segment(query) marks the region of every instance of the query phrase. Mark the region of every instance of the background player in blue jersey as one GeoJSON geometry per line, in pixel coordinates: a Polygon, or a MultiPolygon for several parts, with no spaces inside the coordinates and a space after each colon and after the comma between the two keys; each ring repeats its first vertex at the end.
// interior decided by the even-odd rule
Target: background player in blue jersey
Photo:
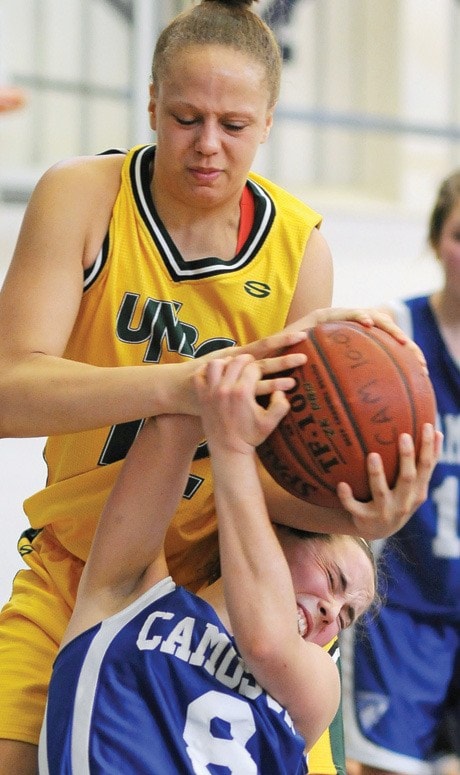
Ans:
{"type": "MultiPolygon", "coordinates": [[[[194,378],[203,421],[185,416],[162,416],[147,422],[130,451],[101,517],[79,588],[75,608],[54,667],[40,747],[40,772],[45,775],[121,772],[157,775],[215,772],[302,775],[306,772],[304,755],[332,720],[339,702],[340,687],[337,667],[322,646],[369,608],[375,593],[375,565],[367,543],[356,536],[306,535],[287,527],[274,527],[268,515],[258,471],[255,447],[267,436],[290,407],[282,390],[275,391],[266,410],[256,401],[256,390],[263,371],[250,355],[208,362],[194,378]],[[183,491],[193,454],[204,431],[210,448],[219,528],[221,578],[195,595],[174,585],[168,573],[164,547],[165,532],[183,491]]],[[[373,478],[385,482],[378,456],[372,456],[373,478]]],[[[291,364],[302,362],[305,356],[295,355],[291,364]]]]}
{"type": "MultiPolygon", "coordinates": [[[[351,643],[349,633],[342,643],[347,690],[345,722],[347,754],[363,764],[362,774],[399,773],[405,775],[423,775],[432,773],[436,735],[449,695],[458,698],[460,690],[460,171],[456,171],[441,184],[429,221],[429,242],[445,275],[442,287],[430,295],[395,303],[390,310],[398,324],[417,342],[425,355],[436,395],[439,426],[444,435],[443,449],[429,486],[429,497],[407,524],[386,542],[382,550],[386,604],[376,619],[364,623],[364,637],[360,631],[351,643]]],[[[453,711],[459,716],[458,700],[453,711]]]]}

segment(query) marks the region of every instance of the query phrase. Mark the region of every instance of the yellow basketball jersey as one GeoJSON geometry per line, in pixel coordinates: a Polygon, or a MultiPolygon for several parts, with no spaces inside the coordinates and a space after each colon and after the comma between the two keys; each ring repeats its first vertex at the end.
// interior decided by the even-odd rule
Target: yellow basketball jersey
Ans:
{"type": "MultiPolygon", "coordinates": [[[[198,357],[210,351],[258,339],[284,328],[306,244],[312,229],[321,222],[318,214],[281,188],[255,174],[247,181],[255,201],[254,222],[245,243],[232,260],[226,262],[211,256],[192,261],[184,261],[157,214],[150,194],[150,172],[155,146],[139,146],[128,152],[122,168],[122,178],[108,233],[97,261],[85,275],[85,287],[79,313],[65,353],[66,358],[103,367],[137,365],[141,368],[198,357]]],[[[33,528],[47,526],[66,549],[85,561],[97,521],[123,459],[141,425],[141,421],[49,438],[45,450],[48,473],[47,487],[26,500],[24,507],[33,528]]],[[[208,456],[205,448],[198,448],[182,503],[167,535],[166,549],[172,575],[177,582],[196,590],[207,577],[207,565],[216,556],[216,527],[208,456]]]]}
{"type": "MultiPolygon", "coordinates": [[[[324,732],[309,752],[307,760],[308,764],[308,772],[312,775],[346,775],[346,767],[342,708],[341,704],[330,726],[324,732]]],[[[331,642],[324,647],[330,654],[336,663],[341,673],[340,654],[338,639],[334,638],[331,642]]]]}

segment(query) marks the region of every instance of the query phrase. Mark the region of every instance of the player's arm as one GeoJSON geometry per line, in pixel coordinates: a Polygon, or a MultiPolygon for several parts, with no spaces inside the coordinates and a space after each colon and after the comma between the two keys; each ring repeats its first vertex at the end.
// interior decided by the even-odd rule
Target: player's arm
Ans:
{"type": "Polygon", "coordinates": [[[65,637],[65,642],[93,624],[119,611],[168,574],[168,569],[163,548],[165,533],[183,495],[194,453],[202,437],[202,430],[199,418],[185,415],[163,416],[146,421],[124,460],[120,473],[103,509],[79,586],[75,609],[65,637]]]}
{"type": "MultiPolygon", "coordinates": [[[[166,412],[196,413],[195,398],[190,379],[197,367],[197,361],[187,359],[184,363],[110,368],[72,361],[64,357],[67,343],[78,316],[82,299],[84,269],[92,265],[104,240],[119,187],[122,156],[114,155],[78,159],[57,165],[46,173],[36,187],[26,212],[14,255],[0,295],[0,437],[54,435],[106,426],[166,412]]],[[[289,344],[291,335],[283,333],[246,347],[258,358],[263,358],[289,344]]]]}
{"type": "MultiPolygon", "coordinates": [[[[191,462],[197,447],[204,435],[200,418],[188,415],[161,415],[145,422],[122,464],[121,470],[102,512],[79,586],[75,608],[66,637],[66,641],[91,625],[120,610],[161,579],[169,575],[163,547],[166,530],[177,509],[186,486],[191,462]]],[[[293,354],[285,357],[292,367],[305,361],[305,355],[293,354]]],[[[288,390],[293,384],[292,378],[287,377],[280,381],[288,390]]],[[[274,357],[273,364],[266,367],[275,369],[279,359],[274,357]]]]}
{"type": "Polygon", "coordinates": [[[246,663],[262,686],[288,710],[298,731],[304,734],[309,749],[331,721],[337,709],[339,700],[339,678],[337,668],[328,654],[316,644],[305,642],[298,633],[296,601],[289,568],[269,518],[257,470],[254,447],[263,440],[287,411],[288,403],[282,393],[275,393],[266,411],[254,399],[255,384],[260,374],[257,364],[250,364],[242,358],[230,362],[216,361],[208,364],[204,373],[199,377],[204,427],[211,453],[219,531],[220,556],[226,604],[236,641],[246,663]]]}

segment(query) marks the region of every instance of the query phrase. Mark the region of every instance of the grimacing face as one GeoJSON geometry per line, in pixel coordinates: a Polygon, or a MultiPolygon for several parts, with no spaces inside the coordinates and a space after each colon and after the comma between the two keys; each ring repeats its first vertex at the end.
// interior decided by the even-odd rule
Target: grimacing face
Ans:
{"type": "Polygon", "coordinates": [[[373,601],[375,593],[374,570],[370,559],[358,543],[351,536],[334,536],[330,542],[318,538],[304,539],[283,530],[279,536],[291,573],[298,609],[299,632],[304,639],[323,646],[330,642],[339,632],[354,623],[367,609],[373,601]]]}
{"type": "Polygon", "coordinates": [[[269,105],[269,96],[264,68],[249,56],[224,46],[213,45],[201,46],[191,45],[177,55],[156,85],[151,85],[149,108],[151,128],[157,132],[157,146],[153,184],[177,201],[189,206],[192,201],[197,208],[211,207],[233,200],[238,202],[259,144],[267,139],[272,122],[272,110],[269,105]]]}

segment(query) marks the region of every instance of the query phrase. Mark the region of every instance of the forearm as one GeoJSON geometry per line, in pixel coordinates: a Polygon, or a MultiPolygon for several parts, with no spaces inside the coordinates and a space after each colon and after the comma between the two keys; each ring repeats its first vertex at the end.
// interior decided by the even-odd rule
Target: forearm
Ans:
{"type": "Polygon", "coordinates": [[[259,463],[258,468],[270,517],[273,522],[283,524],[307,531],[356,535],[357,531],[351,514],[343,509],[337,508],[327,508],[308,503],[293,496],[276,483],[263,466],[259,463]]]}
{"type": "Polygon", "coordinates": [[[230,453],[219,454],[214,451],[212,455],[216,505],[218,517],[221,566],[227,607],[236,639],[244,657],[255,670],[260,681],[259,671],[264,668],[265,658],[277,659],[282,651],[289,648],[290,638],[298,638],[297,627],[297,610],[290,572],[278,540],[268,516],[254,458],[250,456],[230,453]],[[283,631],[283,639],[279,638],[278,633],[283,631]]]}
{"type": "Polygon", "coordinates": [[[85,580],[92,592],[101,587],[119,588],[126,594],[136,588],[146,569],[162,552],[165,533],[183,495],[192,459],[201,437],[201,425],[198,419],[187,417],[165,417],[149,420],[138,435],[127,456],[100,518],[85,572],[85,580]]]}
{"type": "MultiPolygon", "coordinates": [[[[170,364],[166,363],[130,366],[103,367],[72,361],[56,355],[28,351],[22,355],[0,344],[0,437],[47,436],[93,429],[162,414],[188,414],[196,416],[199,412],[197,399],[192,377],[201,367],[204,361],[219,357],[223,351],[217,351],[197,359],[184,359],[181,363],[170,364]]],[[[298,334],[281,332],[270,337],[224,352],[234,356],[242,352],[249,352],[261,361],[264,374],[279,373],[291,367],[295,356],[288,355],[264,361],[268,356],[283,350],[299,340],[298,334]]],[[[260,389],[270,392],[275,381],[283,389],[284,378],[276,378],[260,383],[260,389]]]]}
{"type": "Polygon", "coordinates": [[[225,599],[235,638],[245,663],[261,686],[288,711],[297,730],[304,736],[309,749],[331,721],[337,710],[340,692],[340,681],[337,669],[328,655],[318,644],[302,640],[298,631],[296,598],[289,568],[265,507],[263,493],[257,475],[256,460],[247,455],[235,454],[216,456],[214,446],[214,474],[216,505],[218,516],[220,551],[225,599]]]}
{"type": "Polygon", "coordinates": [[[14,363],[3,362],[0,371],[0,401],[2,408],[0,423],[0,437],[20,437],[43,436],[76,432],[130,421],[157,414],[183,412],[193,409],[189,387],[190,363],[140,366],[100,367],[68,360],[62,358],[38,354],[14,363]]]}

